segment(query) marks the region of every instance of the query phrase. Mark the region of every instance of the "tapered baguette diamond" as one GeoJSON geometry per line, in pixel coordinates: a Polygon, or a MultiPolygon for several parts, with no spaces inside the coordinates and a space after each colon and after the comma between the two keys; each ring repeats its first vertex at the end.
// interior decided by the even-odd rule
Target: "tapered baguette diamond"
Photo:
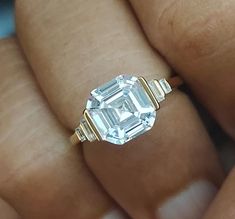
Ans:
{"type": "Polygon", "coordinates": [[[143,87],[138,78],[133,76],[127,75],[121,75],[107,83],[92,91],[91,96],[88,101],[86,108],[98,132],[102,139],[115,144],[123,144],[132,139],[151,129],[155,121],[156,115],[156,110],[150,98],[143,87]]]}
{"type": "Polygon", "coordinates": [[[96,139],[95,135],[94,134],[90,128],[87,122],[83,117],[80,122],[80,131],[79,129],[80,133],[78,134],[84,134],[83,136],[81,135],[83,141],[84,137],[85,138],[92,142],[93,141],[97,140],[96,139]]]}
{"type": "Polygon", "coordinates": [[[163,78],[164,79],[160,79],[159,82],[161,86],[165,93],[165,94],[169,94],[172,90],[172,89],[170,85],[167,81],[167,80],[163,78]]]}
{"type": "Polygon", "coordinates": [[[161,101],[165,100],[165,93],[160,84],[157,80],[152,80],[148,83],[150,87],[158,102],[163,102],[161,101]]]}

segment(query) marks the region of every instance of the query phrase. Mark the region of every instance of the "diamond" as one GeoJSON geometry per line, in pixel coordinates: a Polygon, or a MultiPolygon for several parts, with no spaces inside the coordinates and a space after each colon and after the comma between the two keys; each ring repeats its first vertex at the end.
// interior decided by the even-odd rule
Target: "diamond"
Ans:
{"type": "Polygon", "coordinates": [[[93,132],[89,126],[87,122],[83,117],[80,122],[80,125],[81,133],[84,133],[85,137],[90,141],[91,141],[91,142],[96,140],[96,137],[93,132]]]}
{"type": "Polygon", "coordinates": [[[85,135],[80,126],[76,128],[75,131],[76,134],[78,138],[81,142],[83,142],[87,139],[85,135]]]}
{"type": "Polygon", "coordinates": [[[164,100],[165,100],[165,93],[162,88],[160,84],[157,80],[152,80],[148,83],[150,87],[158,102],[160,102],[164,100]]]}
{"type": "Polygon", "coordinates": [[[155,107],[150,98],[143,87],[138,78],[133,76],[127,75],[120,75],[112,80],[96,89],[91,92],[91,96],[88,101],[86,108],[98,132],[102,139],[112,143],[121,145],[138,136],[152,128],[155,121],[156,116],[156,112],[155,107]]]}
{"type": "Polygon", "coordinates": [[[167,81],[166,79],[163,79],[159,80],[159,82],[161,86],[165,93],[166,94],[170,93],[172,90],[171,86],[170,85],[167,81]]]}

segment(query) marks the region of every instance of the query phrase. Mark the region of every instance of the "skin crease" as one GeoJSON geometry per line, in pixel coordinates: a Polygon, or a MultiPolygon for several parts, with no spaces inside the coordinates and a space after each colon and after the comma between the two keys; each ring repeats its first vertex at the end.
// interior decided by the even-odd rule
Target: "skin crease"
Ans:
{"type": "MultiPolygon", "coordinates": [[[[82,1],[59,1],[49,1],[46,7],[43,1],[37,1],[17,0],[16,8],[17,34],[25,54],[53,110],[65,126],[72,130],[77,124],[89,92],[94,88],[112,78],[121,72],[139,72],[148,78],[169,77],[170,69],[148,43],[128,4],[124,1],[82,1]]],[[[104,188],[131,217],[137,219],[151,219],[156,217],[155,212],[160,204],[196,180],[204,179],[219,187],[223,176],[214,148],[194,108],[186,95],[176,90],[163,105],[158,114],[158,122],[150,132],[134,141],[130,142],[123,148],[114,147],[104,142],[89,144],[84,144],[84,155],[87,163],[104,188]]]]}
{"type": "Polygon", "coordinates": [[[0,218],[9,219],[20,219],[19,215],[18,214],[13,207],[9,205],[6,201],[0,198],[0,218]]]}

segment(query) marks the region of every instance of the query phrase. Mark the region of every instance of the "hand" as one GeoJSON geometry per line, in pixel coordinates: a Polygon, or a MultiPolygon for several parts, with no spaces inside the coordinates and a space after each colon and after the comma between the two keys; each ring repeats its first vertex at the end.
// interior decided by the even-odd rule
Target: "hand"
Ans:
{"type": "Polygon", "coordinates": [[[0,198],[0,217],[8,219],[18,218],[29,219],[122,219],[126,218],[143,219],[199,219],[205,215],[205,219],[233,218],[234,214],[235,174],[233,170],[208,211],[208,207],[224,179],[224,175],[212,142],[188,96],[179,91],[173,92],[162,105],[156,124],[151,131],[121,148],[103,142],[87,143],[74,147],[69,143],[68,138],[78,123],[90,90],[124,72],[140,74],[148,78],[170,77],[172,66],[182,76],[198,98],[231,137],[235,138],[235,86],[233,39],[235,34],[234,19],[235,2],[231,0],[226,1],[202,0],[165,1],[155,0],[131,0],[130,4],[123,0],[105,0],[101,1],[83,0],[62,1],[18,0],[16,6],[17,37],[0,41],[0,107],[0,198]]]}

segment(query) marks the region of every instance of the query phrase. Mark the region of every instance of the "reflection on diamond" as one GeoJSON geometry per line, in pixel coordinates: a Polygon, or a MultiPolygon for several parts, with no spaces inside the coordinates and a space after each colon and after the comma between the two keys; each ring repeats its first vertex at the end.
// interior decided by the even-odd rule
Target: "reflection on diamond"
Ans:
{"type": "Polygon", "coordinates": [[[149,130],[153,125],[156,117],[156,113],[155,108],[149,97],[142,86],[137,77],[126,75],[121,75],[91,92],[91,96],[88,101],[86,107],[89,113],[103,140],[116,144],[123,144],[128,141],[149,130]]]}

